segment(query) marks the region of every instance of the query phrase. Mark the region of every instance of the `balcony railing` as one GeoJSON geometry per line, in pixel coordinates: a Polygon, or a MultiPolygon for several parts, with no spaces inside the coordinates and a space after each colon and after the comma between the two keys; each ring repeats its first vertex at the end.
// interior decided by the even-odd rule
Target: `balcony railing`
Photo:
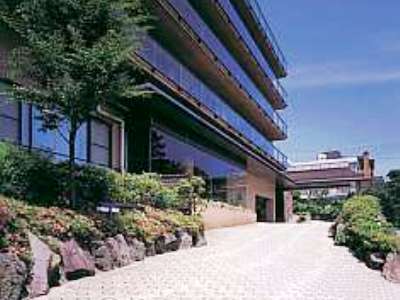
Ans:
{"type": "Polygon", "coordinates": [[[272,30],[268,23],[262,10],[260,5],[259,0],[245,0],[245,1],[250,9],[251,12],[261,27],[261,30],[265,33],[266,37],[271,43],[273,46],[275,53],[285,69],[287,68],[287,61],[282,51],[272,30]]]}
{"type": "Polygon", "coordinates": [[[282,132],[286,135],[287,133],[287,127],[285,121],[280,116],[272,107],[270,103],[266,100],[264,96],[245,72],[229,52],[223,45],[193,8],[187,0],[169,0],[172,6],[185,21],[205,43],[213,54],[219,61],[232,75],[236,81],[247,93],[249,97],[254,100],[263,111],[266,116],[273,120],[282,132]]]}
{"type": "Polygon", "coordinates": [[[235,9],[230,0],[219,0],[217,1],[230,19],[232,24],[235,28],[237,33],[245,43],[250,53],[254,57],[261,68],[266,74],[266,75],[272,82],[274,86],[282,97],[287,97],[287,92],[280,83],[272,69],[254,40],[247,28],[235,9]]]}
{"type": "Polygon", "coordinates": [[[143,48],[137,54],[159,72],[169,79],[176,85],[197,100],[238,132],[263,153],[272,158],[285,167],[287,166],[287,158],[269,141],[240,115],[236,112],[200,80],[155,41],[148,37],[144,42],[143,48]]]}

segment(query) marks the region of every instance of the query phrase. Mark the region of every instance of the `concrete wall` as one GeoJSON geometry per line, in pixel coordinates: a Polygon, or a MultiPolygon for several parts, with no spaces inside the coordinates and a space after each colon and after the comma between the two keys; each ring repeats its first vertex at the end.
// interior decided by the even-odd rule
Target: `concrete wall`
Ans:
{"type": "Polygon", "coordinates": [[[211,202],[206,209],[202,214],[204,225],[206,230],[225,227],[235,226],[248,224],[256,222],[256,214],[251,210],[240,207],[236,207],[232,206],[222,203],[215,202],[213,203],[211,202]]]}

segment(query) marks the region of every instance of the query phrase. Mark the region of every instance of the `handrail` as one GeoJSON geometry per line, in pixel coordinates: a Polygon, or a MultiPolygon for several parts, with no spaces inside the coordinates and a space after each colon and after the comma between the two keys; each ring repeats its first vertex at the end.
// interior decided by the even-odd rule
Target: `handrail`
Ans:
{"type": "Polygon", "coordinates": [[[274,50],[276,50],[276,54],[281,62],[286,69],[288,65],[286,58],[283,53],[277,41],[277,39],[272,30],[262,10],[260,5],[259,0],[245,0],[248,4],[248,5],[251,9],[252,12],[254,12],[255,17],[259,22],[266,36],[271,43],[272,43],[274,50]]]}
{"type": "Polygon", "coordinates": [[[262,69],[265,74],[271,81],[274,87],[282,97],[287,97],[287,92],[280,83],[270,65],[266,60],[264,56],[249,31],[247,27],[244,23],[236,10],[230,1],[231,0],[217,0],[217,2],[223,10],[230,20],[233,27],[240,38],[240,39],[244,41],[249,52],[255,59],[260,68],[262,69]]]}

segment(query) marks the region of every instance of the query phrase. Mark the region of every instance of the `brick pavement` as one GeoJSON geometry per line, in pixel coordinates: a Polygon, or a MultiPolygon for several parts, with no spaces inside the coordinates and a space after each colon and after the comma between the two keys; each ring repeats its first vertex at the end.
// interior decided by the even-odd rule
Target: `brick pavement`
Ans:
{"type": "Polygon", "coordinates": [[[127,267],[99,274],[94,277],[82,279],[51,290],[50,295],[39,299],[62,300],[96,300],[177,299],[230,299],[313,300],[393,300],[400,299],[400,286],[385,281],[379,272],[371,270],[352,256],[346,248],[334,246],[328,235],[329,223],[313,222],[308,224],[257,224],[209,231],[207,235],[209,242],[208,247],[180,251],[149,258],[144,261],[133,264],[127,267]]]}

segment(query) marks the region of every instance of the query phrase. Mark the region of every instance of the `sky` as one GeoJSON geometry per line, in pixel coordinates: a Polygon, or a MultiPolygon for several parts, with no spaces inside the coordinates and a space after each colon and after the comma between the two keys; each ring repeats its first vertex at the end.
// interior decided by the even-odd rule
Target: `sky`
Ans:
{"type": "Polygon", "coordinates": [[[289,93],[287,101],[289,106],[282,114],[287,121],[289,128],[289,140],[277,144],[288,156],[290,161],[314,160],[318,152],[330,150],[339,150],[346,155],[357,155],[366,150],[370,151],[376,160],[376,175],[386,175],[390,169],[400,168],[400,0],[259,0],[270,24],[289,63],[289,76],[281,82],[289,93]]]}

